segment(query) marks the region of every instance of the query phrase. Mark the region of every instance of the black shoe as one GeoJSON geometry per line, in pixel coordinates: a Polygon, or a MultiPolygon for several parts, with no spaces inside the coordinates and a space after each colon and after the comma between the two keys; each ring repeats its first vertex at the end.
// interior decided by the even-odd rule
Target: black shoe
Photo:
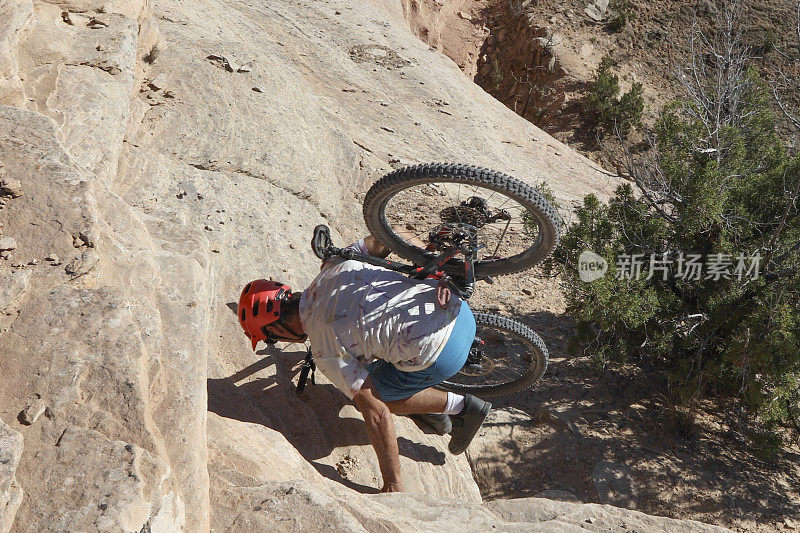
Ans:
{"type": "Polygon", "coordinates": [[[452,429],[452,424],[449,415],[441,413],[442,414],[412,414],[408,416],[411,418],[420,421],[429,426],[439,435],[449,434],[452,429]]]}
{"type": "Polygon", "coordinates": [[[452,436],[449,445],[449,449],[452,454],[457,455],[463,453],[467,448],[491,410],[491,403],[482,400],[472,395],[466,394],[464,402],[464,407],[458,415],[453,415],[453,425],[452,436]]]}

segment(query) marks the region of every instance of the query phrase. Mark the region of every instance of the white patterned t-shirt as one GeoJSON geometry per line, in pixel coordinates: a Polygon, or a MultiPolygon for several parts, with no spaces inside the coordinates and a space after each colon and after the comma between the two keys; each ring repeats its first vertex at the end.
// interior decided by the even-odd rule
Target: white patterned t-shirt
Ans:
{"type": "MultiPolygon", "coordinates": [[[[400,370],[410,372],[425,369],[433,363],[448,340],[461,306],[461,299],[453,293],[446,309],[442,309],[436,302],[437,280],[414,280],[394,271],[357,261],[334,258],[323,264],[321,272],[304,292],[300,300],[299,313],[305,331],[308,335],[317,368],[340,390],[351,398],[360,389],[368,374],[365,366],[376,358],[392,363],[400,370]]],[[[363,240],[349,247],[363,254],[368,254],[363,240]]]]}

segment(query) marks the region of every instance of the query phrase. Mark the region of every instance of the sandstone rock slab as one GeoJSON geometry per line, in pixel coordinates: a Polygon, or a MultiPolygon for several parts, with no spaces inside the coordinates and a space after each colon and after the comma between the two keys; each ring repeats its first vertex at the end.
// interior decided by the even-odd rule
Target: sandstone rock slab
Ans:
{"type": "Polygon", "coordinates": [[[16,513],[23,500],[23,491],[17,483],[15,475],[23,449],[23,437],[0,419],[0,533],[5,533],[9,532],[14,521],[16,513]]]}

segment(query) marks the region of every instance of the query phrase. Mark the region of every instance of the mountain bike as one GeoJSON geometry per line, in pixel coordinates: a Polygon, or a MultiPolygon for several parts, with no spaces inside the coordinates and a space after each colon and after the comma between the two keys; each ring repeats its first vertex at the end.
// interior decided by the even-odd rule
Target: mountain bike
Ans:
{"type": "MultiPolygon", "coordinates": [[[[334,247],[328,227],[321,224],[315,228],[312,243],[313,252],[324,261],[334,257],[360,261],[399,272],[416,279],[434,278],[464,299],[471,297],[478,281],[493,283],[496,276],[519,272],[534,267],[550,255],[558,243],[560,231],[559,217],[550,202],[536,189],[506,174],[483,168],[459,164],[421,164],[395,170],[375,182],[366,194],[363,206],[364,219],[370,232],[391,251],[410,262],[406,263],[361,254],[351,249],[334,247]]],[[[474,311],[477,332],[466,362],[461,371],[436,387],[443,390],[471,394],[484,398],[507,395],[530,387],[545,373],[549,354],[544,342],[537,333],[520,321],[493,313],[474,311]]],[[[309,351],[297,387],[301,392],[314,365],[309,351]]]]}

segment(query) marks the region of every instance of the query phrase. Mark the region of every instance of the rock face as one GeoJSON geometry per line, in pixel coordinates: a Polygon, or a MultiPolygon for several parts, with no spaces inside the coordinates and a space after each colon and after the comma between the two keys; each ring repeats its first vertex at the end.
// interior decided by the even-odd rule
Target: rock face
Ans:
{"type": "Polygon", "coordinates": [[[23,447],[23,441],[22,436],[0,420],[0,533],[7,533],[11,528],[17,511],[23,499],[23,491],[16,482],[15,473],[18,466],[23,447]]]}
{"type": "Polygon", "coordinates": [[[593,511],[629,524],[674,524],[607,507],[566,507],[543,500],[482,504],[466,458],[448,455],[444,438],[423,434],[409,419],[397,418],[406,487],[417,494],[365,495],[379,485],[379,471],[358,412],[322,378],[300,398],[291,387],[304,351],[293,346],[251,352],[232,312],[243,282],[272,275],[301,288],[313,278],[319,266],[305,246],[315,224],[328,222],[338,242],[355,239],[365,232],[359,216],[362,193],[396,161],[459,160],[502,169],[534,183],[546,178],[563,201],[612,186],[600,169],[527,123],[468,81],[451,61],[414,38],[404,24],[401,5],[389,0],[364,4],[342,0],[310,6],[304,3],[59,0],[53,3],[11,0],[0,6],[0,155],[5,175],[19,181],[21,195],[9,195],[0,211],[3,236],[14,240],[14,262],[0,259],[0,376],[0,417],[0,473],[0,531],[182,531],[331,528],[342,530],[457,528],[571,528],[593,511]],[[15,417],[32,407],[30,422],[27,426],[15,417]]]}

